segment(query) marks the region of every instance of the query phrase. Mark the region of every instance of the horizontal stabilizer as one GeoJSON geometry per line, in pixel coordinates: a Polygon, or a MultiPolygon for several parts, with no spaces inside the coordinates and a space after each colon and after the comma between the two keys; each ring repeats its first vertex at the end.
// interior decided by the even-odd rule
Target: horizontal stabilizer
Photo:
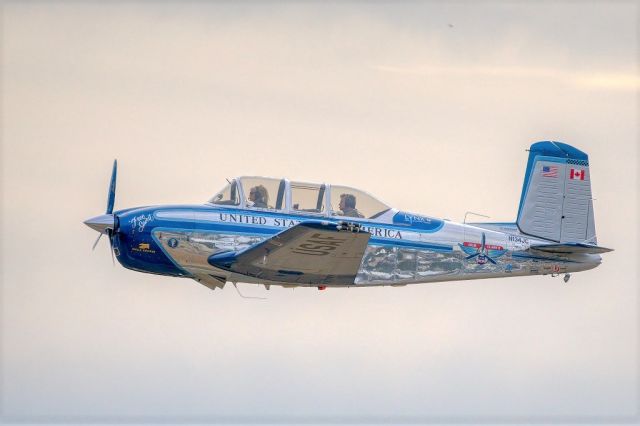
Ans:
{"type": "Polygon", "coordinates": [[[370,237],[368,232],[360,231],[359,225],[343,222],[315,221],[308,221],[300,223],[240,252],[231,251],[214,254],[207,259],[212,266],[235,273],[269,281],[302,284],[353,284],[370,237]]]}
{"type": "Polygon", "coordinates": [[[599,254],[613,251],[613,249],[598,246],[579,243],[565,243],[563,244],[532,245],[530,248],[536,250],[548,253],[557,254],[599,254]]]}

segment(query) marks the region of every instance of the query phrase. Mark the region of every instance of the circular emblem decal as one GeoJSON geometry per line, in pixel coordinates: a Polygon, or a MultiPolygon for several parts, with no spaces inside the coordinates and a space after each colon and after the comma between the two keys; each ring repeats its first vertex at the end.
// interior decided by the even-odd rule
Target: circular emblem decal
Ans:
{"type": "Polygon", "coordinates": [[[170,238],[167,242],[168,246],[172,248],[176,248],[178,245],[178,240],[175,238],[170,238]]]}

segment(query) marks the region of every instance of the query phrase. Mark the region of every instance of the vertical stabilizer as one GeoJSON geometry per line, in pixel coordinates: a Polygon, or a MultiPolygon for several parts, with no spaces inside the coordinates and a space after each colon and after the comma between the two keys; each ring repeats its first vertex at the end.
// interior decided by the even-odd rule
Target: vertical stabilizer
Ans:
{"type": "Polygon", "coordinates": [[[522,233],[558,242],[582,242],[596,244],[596,238],[588,158],[587,154],[569,145],[558,142],[545,141],[535,143],[530,147],[529,156],[518,214],[517,224],[522,233]]]}

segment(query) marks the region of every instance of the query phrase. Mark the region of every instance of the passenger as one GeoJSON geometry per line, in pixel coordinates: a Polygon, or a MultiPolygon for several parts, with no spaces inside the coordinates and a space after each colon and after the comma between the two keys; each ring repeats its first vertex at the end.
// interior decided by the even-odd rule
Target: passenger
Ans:
{"type": "Polygon", "coordinates": [[[269,197],[267,189],[262,185],[258,185],[251,188],[249,196],[249,200],[253,203],[252,207],[264,208],[268,208],[268,203],[269,197]]]}
{"type": "Polygon", "coordinates": [[[344,216],[353,217],[363,218],[364,217],[356,208],[356,197],[352,194],[345,194],[340,195],[339,209],[341,210],[340,215],[344,216]]]}

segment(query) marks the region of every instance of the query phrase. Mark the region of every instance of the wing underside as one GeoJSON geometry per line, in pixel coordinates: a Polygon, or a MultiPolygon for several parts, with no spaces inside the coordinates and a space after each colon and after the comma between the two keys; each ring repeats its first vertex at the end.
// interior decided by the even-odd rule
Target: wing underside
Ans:
{"type": "Polygon", "coordinates": [[[359,227],[344,223],[311,221],[301,223],[240,252],[227,252],[215,254],[209,257],[208,261],[212,266],[235,273],[274,282],[316,285],[340,284],[345,285],[353,284],[370,237],[369,233],[360,231],[359,227]]]}

